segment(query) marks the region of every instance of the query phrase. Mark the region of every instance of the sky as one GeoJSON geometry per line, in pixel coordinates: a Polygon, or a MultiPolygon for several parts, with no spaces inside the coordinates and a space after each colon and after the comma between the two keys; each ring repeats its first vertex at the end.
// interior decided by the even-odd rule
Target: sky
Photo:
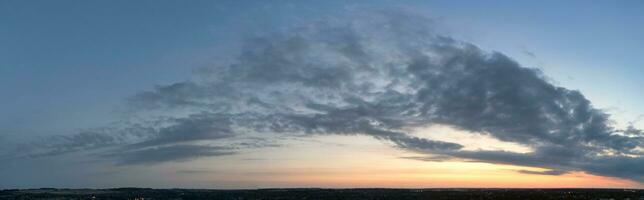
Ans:
{"type": "Polygon", "coordinates": [[[237,189],[242,188],[312,187],[346,188],[367,187],[419,188],[468,187],[575,187],[644,188],[644,94],[640,88],[644,83],[644,25],[644,3],[637,1],[228,1],[74,1],[0,0],[0,188],[76,187],[89,188],[128,187],[237,189]]]}

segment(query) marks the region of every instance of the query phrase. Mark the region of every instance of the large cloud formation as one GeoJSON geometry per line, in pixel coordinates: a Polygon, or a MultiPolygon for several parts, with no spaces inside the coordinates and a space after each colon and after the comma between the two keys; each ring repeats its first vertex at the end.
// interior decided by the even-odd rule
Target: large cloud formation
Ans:
{"type": "Polygon", "coordinates": [[[643,133],[634,127],[622,131],[613,126],[607,113],[594,107],[580,92],[556,86],[546,81],[538,70],[523,67],[509,57],[497,52],[486,52],[473,45],[436,32],[426,18],[403,12],[384,11],[358,15],[347,21],[331,20],[317,22],[247,41],[240,54],[233,62],[200,70],[198,79],[161,86],[134,96],[127,101],[135,114],[149,120],[106,130],[94,130],[71,136],[63,136],[40,146],[40,154],[52,154],[107,147],[117,147],[104,156],[117,157],[122,164],[144,164],[188,159],[204,156],[228,155],[241,148],[254,148],[262,145],[262,141],[223,146],[207,142],[231,140],[247,133],[307,134],[362,134],[372,136],[405,150],[442,157],[466,159],[474,161],[540,167],[551,170],[544,172],[522,172],[557,175],[573,171],[583,171],[598,175],[618,177],[644,182],[643,133]],[[528,146],[533,152],[521,153],[507,151],[463,150],[462,144],[421,138],[408,134],[409,129],[435,124],[445,125],[477,134],[484,134],[500,140],[528,146]]]}

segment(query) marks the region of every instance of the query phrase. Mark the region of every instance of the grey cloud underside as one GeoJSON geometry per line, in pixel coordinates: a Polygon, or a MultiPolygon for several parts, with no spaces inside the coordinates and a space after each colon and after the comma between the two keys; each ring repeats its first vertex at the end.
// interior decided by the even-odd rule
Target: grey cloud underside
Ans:
{"type": "Polygon", "coordinates": [[[594,107],[580,92],[556,86],[546,81],[538,70],[522,67],[510,58],[498,52],[485,52],[474,45],[436,33],[427,19],[404,12],[387,12],[361,14],[346,22],[331,20],[312,23],[283,32],[247,41],[241,53],[233,64],[219,65],[199,71],[200,79],[160,86],[127,99],[135,114],[145,116],[157,115],[169,118],[139,127],[143,133],[115,134],[121,131],[109,131],[93,136],[69,136],[68,142],[51,148],[62,151],[80,149],[94,146],[126,145],[129,150],[119,155],[124,163],[135,163],[142,154],[153,155],[151,161],[179,160],[202,155],[221,155],[201,146],[182,146],[175,152],[168,145],[233,138],[243,133],[314,134],[366,134],[387,142],[398,148],[421,153],[486,162],[541,167],[551,169],[550,174],[555,175],[571,171],[584,171],[595,174],[644,181],[643,136],[642,131],[633,127],[621,131],[613,127],[608,114],[594,107]],[[488,135],[503,141],[518,143],[532,148],[534,152],[522,153],[499,151],[465,151],[460,144],[416,137],[409,134],[405,130],[434,124],[448,125],[455,128],[488,135]],[[182,116],[174,116],[169,113],[190,113],[182,116]]]}

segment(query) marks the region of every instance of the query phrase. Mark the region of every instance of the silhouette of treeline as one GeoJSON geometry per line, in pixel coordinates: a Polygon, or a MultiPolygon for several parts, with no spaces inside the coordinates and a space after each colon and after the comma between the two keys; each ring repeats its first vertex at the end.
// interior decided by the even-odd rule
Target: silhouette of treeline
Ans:
{"type": "Polygon", "coordinates": [[[597,200],[601,199],[626,200],[644,200],[644,190],[624,189],[268,189],[246,190],[217,190],[195,189],[161,189],[139,188],[93,189],[64,189],[43,188],[39,189],[15,190],[0,190],[0,199],[105,199],[128,200],[135,199],[166,200],[183,199],[188,200],[211,199],[234,200],[277,199],[283,200],[299,199],[339,200],[368,199],[378,200],[393,199],[399,200],[426,199],[436,200],[451,199],[486,200],[555,200],[572,199],[597,200]]]}

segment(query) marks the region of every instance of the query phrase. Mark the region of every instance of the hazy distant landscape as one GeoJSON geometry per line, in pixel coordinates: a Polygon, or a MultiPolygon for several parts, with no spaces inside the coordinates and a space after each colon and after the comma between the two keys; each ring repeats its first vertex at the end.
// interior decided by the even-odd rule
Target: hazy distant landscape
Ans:
{"type": "Polygon", "coordinates": [[[157,189],[135,188],[101,189],[58,189],[45,188],[41,189],[17,190],[0,190],[0,199],[227,199],[335,199],[467,199],[492,200],[515,199],[527,200],[532,199],[538,200],[559,199],[607,199],[622,200],[628,199],[633,200],[644,199],[644,190],[620,189],[269,189],[247,190],[211,190],[189,189],[157,189]]]}

